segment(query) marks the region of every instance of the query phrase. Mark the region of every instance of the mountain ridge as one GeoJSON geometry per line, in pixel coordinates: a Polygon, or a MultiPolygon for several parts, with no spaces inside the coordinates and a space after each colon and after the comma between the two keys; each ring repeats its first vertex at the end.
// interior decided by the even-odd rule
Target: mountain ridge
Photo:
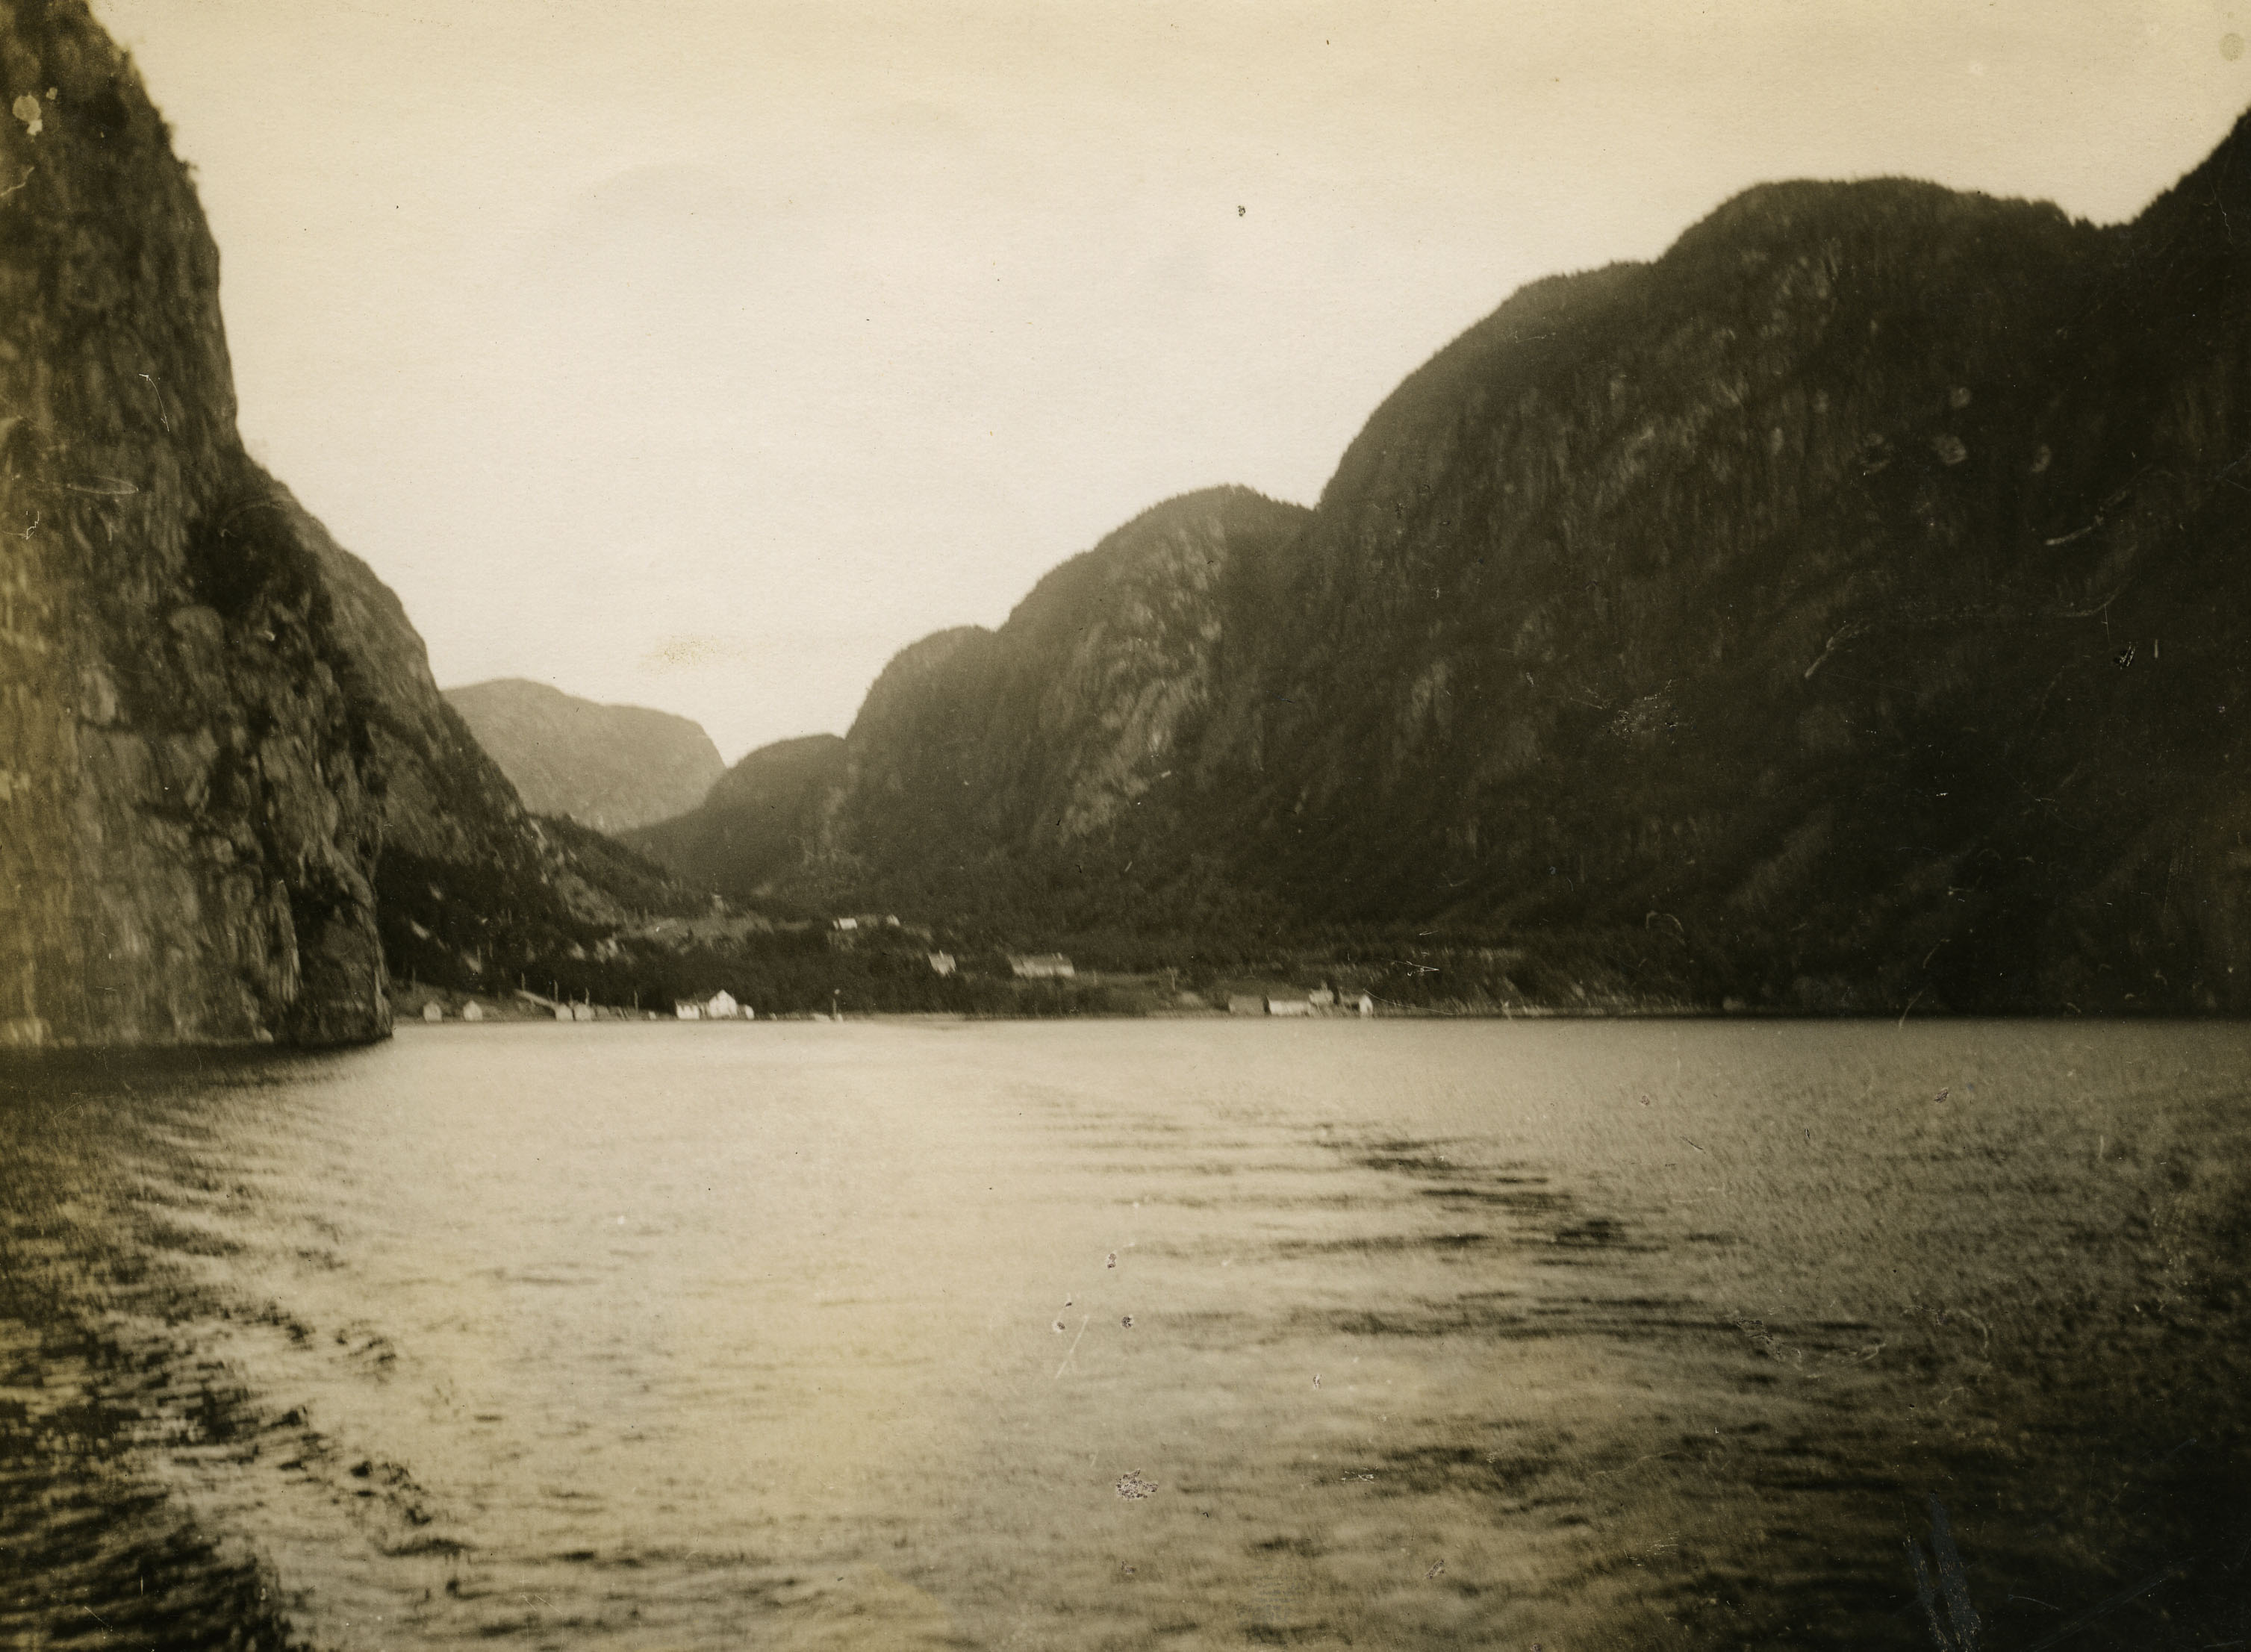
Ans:
{"type": "MultiPolygon", "coordinates": [[[[2243,448],[2250,288],[2229,211],[2251,200],[2244,122],[2209,160],[2127,225],[2091,226],[2055,209],[1897,179],[1756,185],[1687,230],[1660,258],[1534,282],[1432,356],[1379,404],[1303,521],[1227,560],[1225,582],[1136,592],[1050,574],[1042,613],[1010,622],[1029,678],[1000,662],[996,632],[949,645],[919,703],[878,679],[847,742],[852,758],[796,875],[801,895],[980,916],[1022,932],[1175,926],[1188,932],[1411,924],[1505,937],[1516,950],[1583,961],[1615,997],[1826,1011],[2251,1008],[2240,739],[2222,719],[2251,688],[2234,660],[2248,520],[2206,456],[2243,448]],[[1180,690],[1195,713],[1163,736],[1178,761],[1122,807],[1074,811],[1076,764],[1058,731],[1102,751],[1139,701],[1180,690]],[[1100,636],[1171,598],[1214,639],[1209,658],[1146,656],[1146,680],[1073,678],[1053,638],[1100,636]]],[[[1522,991],[1496,965],[1491,1001],[1522,991]]]]}
{"type": "Polygon", "coordinates": [[[901,649],[879,674],[846,737],[823,750],[825,769],[785,805],[794,831],[762,840],[756,883],[729,874],[720,819],[758,808],[759,777],[775,747],[743,760],[695,816],[627,835],[629,841],[681,872],[730,891],[812,905],[858,902],[985,916],[1015,874],[1069,854],[1071,846],[1130,832],[1153,843],[1163,835],[1146,820],[1167,814],[1173,776],[1189,762],[1225,671],[1227,617],[1250,598],[1257,563],[1306,513],[1239,487],[1184,494],[1151,508],[1042,577],[996,629],[965,626],[934,633],[901,649]]]}

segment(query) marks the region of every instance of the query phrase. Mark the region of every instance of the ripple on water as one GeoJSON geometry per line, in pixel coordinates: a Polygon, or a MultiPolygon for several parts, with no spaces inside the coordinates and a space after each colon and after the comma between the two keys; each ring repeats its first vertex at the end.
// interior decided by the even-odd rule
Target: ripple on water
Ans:
{"type": "Polygon", "coordinates": [[[27,1643],[843,1645],[1926,1646],[1931,1635],[1908,1552],[1961,1567],[1989,1646],[2186,1647],[2251,1637],[2232,1567],[2251,1549],[2243,1427],[2251,1190],[2242,1086],[2251,1033],[2228,1026],[1320,1026],[1286,1041],[1226,1025],[850,1029],[814,1051],[785,1038],[702,1041],[634,1027],[591,1041],[507,1026],[326,1059],[29,1064],[0,1093],[0,1635],[27,1643]]]}

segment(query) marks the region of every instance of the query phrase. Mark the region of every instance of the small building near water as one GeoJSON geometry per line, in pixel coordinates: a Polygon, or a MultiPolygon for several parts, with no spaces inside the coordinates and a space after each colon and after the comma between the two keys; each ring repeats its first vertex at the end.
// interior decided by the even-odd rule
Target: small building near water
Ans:
{"type": "Polygon", "coordinates": [[[683,1021],[702,1020],[703,1010],[699,1004],[690,1001],[675,1001],[675,1014],[676,1019],[683,1021]]]}
{"type": "Polygon", "coordinates": [[[929,966],[935,974],[943,977],[950,977],[956,972],[956,961],[952,954],[941,951],[934,951],[928,954],[929,966]]]}
{"type": "Polygon", "coordinates": [[[421,1013],[422,1019],[426,1022],[437,1022],[444,1020],[444,1011],[442,1006],[436,1000],[425,1002],[421,1013]]]}
{"type": "Polygon", "coordinates": [[[565,1003],[555,1003],[552,1007],[554,1019],[559,1022],[567,1022],[573,1020],[572,1006],[565,1003]]]}
{"type": "Polygon", "coordinates": [[[571,1017],[575,1021],[591,1021],[598,1020],[596,1011],[591,1003],[582,1002],[571,1006],[571,1017]]]}
{"type": "Polygon", "coordinates": [[[1228,1009],[1229,1013],[1238,1015],[1263,1015],[1265,1012],[1265,1000],[1260,995],[1235,993],[1228,995],[1228,1009]]]}
{"type": "Polygon", "coordinates": [[[1010,954],[1008,960],[1013,974],[1019,978],[1075,978],[1076,971],[1071,961],[1067,956],[1060,954],[1040,954],[1021,955],[1010,954]]]}
{"type": "Polygon", "coordinates": [[[1375,1013],[1375,1001],[1369,994],[1364,992],[1357,999],[1357,1011],[1359,1015],[1364,1018],[1372,1017],[1375,1013]]]}
{"type": "Polygon", "coordinates": [[[461,1012],[461,1018],[464,1021],[478,1022],[485,1019],[485,1013],[481,1005],[474,1000],[465,1005],[461,1012]]]}
{"type": "Polygon", "coordinates": [[[1313,1013],[1313,1006],[1308,999],[1287,999],[1269,997],[1264,1001],[1265,1013],[1271,1016],[1292,1016],[1310,1017],[1313,1013]]]}
{"type": "Polygon", "coordinates": [[[717,1020],[737,1019],[740,1013],[740,1006],[727,991],[720,990],[703,1006],[703,1018],[717,1020]]]}

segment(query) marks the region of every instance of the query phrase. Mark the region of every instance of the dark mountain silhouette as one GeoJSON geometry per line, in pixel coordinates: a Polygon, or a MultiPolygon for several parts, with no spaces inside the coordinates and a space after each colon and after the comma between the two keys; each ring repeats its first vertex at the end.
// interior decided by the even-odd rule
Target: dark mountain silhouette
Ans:
{"type": "Polygon", "coordinates": [[[850,735],[847,770],[792,874],[811,894],[983,915],[1015,927],[1202,930],[1247,923],[1471,934],[1579,965],[1626,997],[1853,1011],[2251,1008],[2251,804],[2242,779],[2251,485],[2235,469],[2251,439],[2247,270],[2231,225],[2251,220],[2244,128],[2132,225],[2098,229],[2047,207],[1899,180],[1761,186],[1727,204],[1658,260],[1534,283],[1410,377],[1368,423],[1308,518],[1236,493],[1174,501],[1049,577],[998,633],[944,633],[903,653],[874,688],[850,735]]]}
{"type": "Polygon", "coordinates": [[[800,877],[810,847],[821,835],[822,811],[839,788],[844,773],[845,741],[831,734],[771,743],[747,755],[711,785],[702,805],[682,816],[620,834],[626,842],[698,883],[743,902],[756,902],[800,877]]]}
{"type": "Polygon", "coordinates": [[[1158,887],[1144,876],[1124,884],[1111,874],[1125,843],[1144,844],[1171,869],[1162,882],[1181,923],[1208,921],[1229,909],[1224,883],[1202,878],[1181,804],[1226,662],[1231,629],[1245,624],[1262,564],[1303,525],[1307,513],[1238,487],[1188,494],[1152,509],[1044,577],[996,632],[971,626],[936,633],[897,655],[872,687],[848,738],[794,758],[797,742],[746,757],[693,816],[630,836],[659,860],[725,889],[833,902],[869,902],[1002,925],[1050,921],[1060,911],[1102,912],[1158,887]],[[1096,843],[1103,858],[1083,863],[1079,847],[1096,843]],[[729,830],[754,854],[730,847],[729,830]]]}
{"type": "Polygon", "coordinates": [[[599,939],[622,911],[606,858],[585,859],[537,823],[434,688],[421,644],[396,598],[243,452],[218,299],[218,259],[189,180],[131,66],[77,0],[0,5],[0,60],[9,88],[37,87],[36,114],[0,120],[0,165],[16,183],[0,203],[0,273],[10,315],[0,374],[0,1044],[343,1040],[377,1037],[388,1027],[384,964],[467,980],[599,939]]]}
{"type": "Polygon", "coordinates": [[[1605,946],[1646,976],[1750,1002],[1810,1009],[2241,1007],[2251,1001],[2239,854],[2243,518],[2214,442],[2242,398],[2240,383],[2213,383],[2213,350],[2240,331],[2244,289],[2213,259],[2225,224],[2179,226],[2178,190],[2132,227],[2099,232],[2042,207],[1887,182],[1753,190],[1689,233],[1659,262],[1531,291],[1437,359],[1376,414],[1327,488],[1226,735],[1243,789],[1229,800],[1234,836],[1260,844],[1293,907],[1325,916],[1475,923],[1605,946]]]}
{"type": "Polygon", "coordinates": [[[643,708],[596,703],[524,679],[502,679],[445,690],[445,697],[515,787],[525,806],[538,814],[566,816],[610,834],[682,814],[699,804],[725,767],[705,730],[689,719],[643,708]]]}
{"type": "Polygon", "coordinates": [[[885,903],[959,914],[1093,916],[1119,903],[1172,923],[1222,920],[1234,907],[1201,854],[1193,774],[1240,634],[1260,623],[1258,598],[1269,561],[1305,524],[1306,511],[1239,487],[1188,494],[1153,508],[1045,577],[996,631],[945,632],[901,653],[873,685],[848,736],[848,778],[814,870],[832,888],[867,881],[885,903]]]}

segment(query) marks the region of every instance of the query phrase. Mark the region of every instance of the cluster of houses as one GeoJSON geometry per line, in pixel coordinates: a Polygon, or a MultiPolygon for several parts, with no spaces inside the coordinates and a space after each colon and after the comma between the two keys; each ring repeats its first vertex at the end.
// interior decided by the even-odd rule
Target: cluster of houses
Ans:
{"type": "Polygon", "coordinates": [[[687,999],[675,1001],[674,1014],[678,1020],[755,1020],[755,1011],[747,1006],[742,1006],[727,992],[722,989],[707,1000],[700,1001],[687,999]]]}
{"type": "MultiPolygon", "coordinates": [[[[1374,1016],[1376,1006],[1370,993],[1347,996],[1326,985],[1299,993],[1229,992],[1224,1004],[1229,1014],[1278,1017],[1374,1016]]],[[[850,950],[868,931],[899,930],[926,944],[933,936],[929,929],[902,924],[896,916],[839,916],[828,920],[830,944],[838,950],[850,950]]],[[[755,1020],[755,1012],[723,989],[706,999],[682,999],[673,1004],[673,1019],[682,1021],[755,1020]]],[[[1067,954],[1049,953],[1007,953],[1010,972],[1019,980],[1049,981],[1077,978],[1076,966],[1067,954]]],[[[517,995],[539,1009],[551,1011],[558,1021],[588,1021],[604,1019],[660,1019],[658,1013],[598,1008],[588,1002],[555,1001],[524,991],[517,995]]],[[[958,964],[952,953],[930,950],[925,953],[929,968],[940,978],[955,975],[958,964]]],[[[423,1006],[422,1019],[441,1022],[447,1014],[441,1002],[433,999],[423,1006]]],[[[468,1022],[487,1020],[486,1009],[472,1000],[459,1013],[468,1022]]],[[[814,1015],[814,1020],[836,1019],[833,1007],[830,1016],[814,1015]]],[[[1192,1005],[1195,995],[1181,994],[1192,1005]]]]}
{"type": "Polygon", "coordinates": [[[1240,993],[1229,994],[1228,1008],[1230,1014],[1296,1017],[1346,1014],[1370,1017],[1375,1014],[1375,1000],[1365,992],[1354,998],[1344,998],[1326,987],[1311,991],[1303,997],[1240,993]]]}
{"type": "MultiPolygon", "coordinates": [[[[528,992],[518,995],[541,1011],[551,1012],[558,1022],[578,1022],[621,1019],[661,1019],[655,1011],[628,1013],[620,1009],[598,1007],[590,1002],[552,1001],[528,992]]],[[[674,1004],[673,1017],[681,1020],[755,1020],[755,1012],[723,990],[706,1000],[681,999],[674,1004]]],[[[447,1019],[443,1003],[433,999],[423,1005],[420,1014],[425,1022],[436,1023],[447,1019]]],[[[488,1013],[481,1004],[472,999],[459,1011],[459,1020],[477,1023],[488,1019],[488,1013]]]]}

